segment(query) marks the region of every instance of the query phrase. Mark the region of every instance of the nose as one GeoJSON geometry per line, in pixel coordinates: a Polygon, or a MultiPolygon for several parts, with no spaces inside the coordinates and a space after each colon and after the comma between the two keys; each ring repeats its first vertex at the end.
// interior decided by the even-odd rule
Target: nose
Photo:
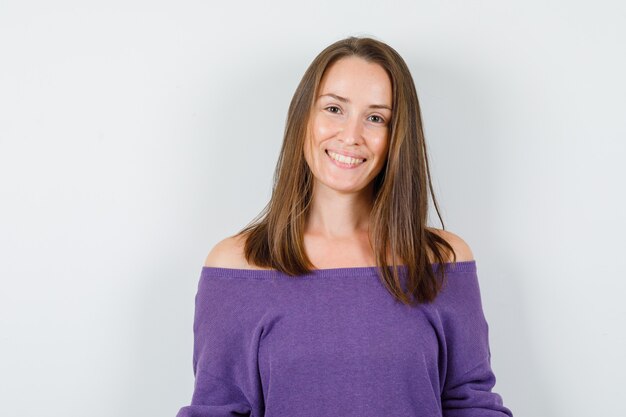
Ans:
{"type": "Polygon", "coordinates": [[[340,129],[341,137],[346,144],[357,143],[363,141],[362,134],[362,124],[358,116],[354,116],[352,117],[348,117],[343,125],[340,129]]]}

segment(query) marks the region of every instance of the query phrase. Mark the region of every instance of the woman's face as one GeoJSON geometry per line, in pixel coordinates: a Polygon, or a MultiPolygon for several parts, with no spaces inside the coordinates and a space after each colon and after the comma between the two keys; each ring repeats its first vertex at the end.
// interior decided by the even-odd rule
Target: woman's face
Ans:
{"type": "Polygon", "coordinates": [[[312,106],[308,135],[305,142],[304,156],[317,182],[316,186],[326,186],[338,191],[349,192],[357,192],[367,187],[384,166],[388,147],[392,100],[392,85],[387,73],[379,64],[371,63],[359,57],[351,57],[340,58],[327,69],[320,83],[319,93],[312,106]]]}

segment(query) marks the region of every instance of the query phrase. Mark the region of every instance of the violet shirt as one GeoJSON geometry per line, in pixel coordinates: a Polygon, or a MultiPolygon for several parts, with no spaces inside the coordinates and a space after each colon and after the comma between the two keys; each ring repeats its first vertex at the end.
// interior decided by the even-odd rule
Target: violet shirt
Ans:
{"type": "MultiPolygon", "coordinates": [[[[411,307],[403,304],[390,294],[378,277],[376,267],[362,267],[319,269],[294,278],[275,270],[235,269],[203,266],[195,299],[193,366],[195,385],[190,405],[180,408],[177,417],[229,417],[233,416],[270,417],[345,416],[374,417],[388,416],[401,417],[504,417],[513,415],[504,405],[500,395],[492,391],[496,381],[490,365],[488,326],[483,313],[475,260],[443,264],[447,273],[447,283],[432,303],[411,307]]],[[[401,282],[405,282],[406,266],[401,266],[401,282]]],[[[432,264],[436,273],[441,264],[432,264]]]]}

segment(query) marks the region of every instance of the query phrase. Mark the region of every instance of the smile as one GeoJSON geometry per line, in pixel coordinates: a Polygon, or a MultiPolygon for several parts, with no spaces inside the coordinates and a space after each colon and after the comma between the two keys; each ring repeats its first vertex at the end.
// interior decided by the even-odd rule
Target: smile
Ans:
{"type": "Polygon", "coordinates": [[[330,160],[337,166],[341,168],[346,168],[348,169],[355,168],[363,164],[367,160],[363,159],[359,159],[348,157],[326,150],[325,152],[329,157],[330,160]]]}

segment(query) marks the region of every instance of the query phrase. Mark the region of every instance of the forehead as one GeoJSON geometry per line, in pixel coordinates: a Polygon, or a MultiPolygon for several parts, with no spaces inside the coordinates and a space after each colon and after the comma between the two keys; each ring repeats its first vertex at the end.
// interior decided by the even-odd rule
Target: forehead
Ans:
{"type": "Polygon", "coordinates": [[[380,64],[366,61],[365,59],[358,57],[344,57],[330,65],[326,70],[321,80],[319,88],[318,96],[330,92],[344,96],[351,96],[355,98],[370,98],[384,101],[390,105],[392,98],[392,88],[391,81],[386,71],[380,64]]]}

